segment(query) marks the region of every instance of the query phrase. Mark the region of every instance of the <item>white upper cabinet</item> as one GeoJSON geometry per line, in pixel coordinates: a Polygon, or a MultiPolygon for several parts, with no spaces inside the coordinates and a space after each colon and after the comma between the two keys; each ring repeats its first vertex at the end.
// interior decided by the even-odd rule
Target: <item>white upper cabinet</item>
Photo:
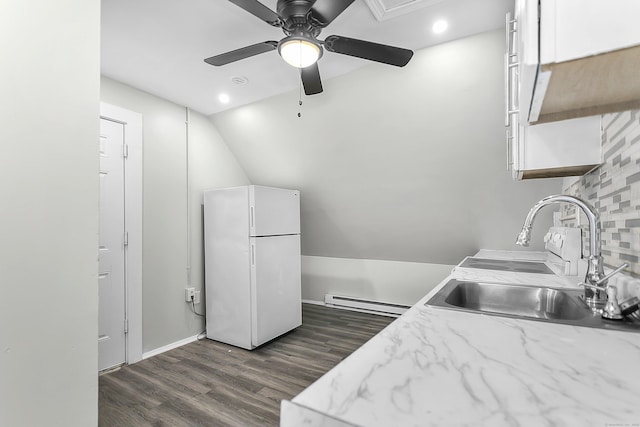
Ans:
{"type": "Polygon", "coordinates": [[[516,1],[517,37],[520,68],[520,120],[530,123],[542,123],[640,108],[640,0],[526,0],[516,1]]]}
{"type": "Polygon", "coordinates": [[[640,3],[636,0],[541,0],[540,18],[541,55],[540,62],[544,64],[567,61],[604,53],[639,45],[640,41],[640,27],[637,22],[640,17],[640,3]]]}
{"type": "Polygon", "coordinates": [[[640,26],[637,22],[640,17],[640,0],[516,0],[513,20],[508,14],[506,28],[505,81],[505,123],[507,127],[508,165],[515,179],[572,176],[585,174],[601,163],[600,136],[600,114],[640,108],[640,26]]]}
{"type": "Polygon", "coordinates": [[[515,180],[526,179],[571,176],[583,175],[601,164],[600,123],[600,116],[593,116],[531,126],[518,124],[516,138],[514,138],[510,152],[512,175],[515,180]]]}

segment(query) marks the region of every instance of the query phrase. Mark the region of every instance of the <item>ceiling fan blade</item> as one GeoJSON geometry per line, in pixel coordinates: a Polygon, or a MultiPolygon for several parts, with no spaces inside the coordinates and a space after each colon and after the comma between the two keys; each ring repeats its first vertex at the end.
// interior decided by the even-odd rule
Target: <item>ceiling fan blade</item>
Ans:
{"type": "Polygon", "coordinates": [[[328,51],[357,57],[400,67],[405,66],[413,56],[413,51],[406,49],[355,39],[333,35],[326,38],[324,42],[324,46],[328,51]]]}
{"type": "Polygon", "coordinates": [[[317,62],[307,67],[300,69],[301,74],[301,78],[304,88],[306,95],[312,95],[321,93],[323,91],[322,84],[317,63],[317,62]]]}
{"type": "Polygon", "coordinates": [[[271,25],[279,28],[282,24],[280,17],[273,11],[261,3],[257,0],[228,0],[232,3],[271,25]]]}
{"type": "Polygon", "coordinates": [[[356,0],[318,0],[316,2],[311,10],[311,17],[319,27],[325,27],[328,25],[353,3],[356,0]]]}
{"type": "Polygon", "coordinates": [[[263,53],[277,49],[278,42],[274,41],[267,41],[265,42],[259,43],[214,56],[208,58],[204,60],[208,64],[216,66],[221,66],[240,60],[263,53]]]}

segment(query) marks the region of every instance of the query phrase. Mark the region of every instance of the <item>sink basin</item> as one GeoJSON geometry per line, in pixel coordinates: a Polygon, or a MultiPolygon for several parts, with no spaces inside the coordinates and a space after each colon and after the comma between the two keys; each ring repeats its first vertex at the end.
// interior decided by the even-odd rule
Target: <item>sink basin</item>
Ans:
{"type": "Polygon", "coordinates": [[[460,267],[481,269],[485,269],[505,271],[542,274],[554,274],[550,268],[542,262],[512,260],[494,259],[467,257],[460,265],[460,267]]]}
{"type": "Polygon", "coordinates": [[[584,303],[569,296],[565,291],[549,288],[533,287],[471,282],[459,282],[449,293],[443,302],[458,307],[476,311],[500,313],[518,316],[551,319],[580,319],[586,315],[584,303]]]}
{"type": "Polygon", "coordinates": [[[603,319],[598,313],[594,314],[582,298],[583,291],[576,289],[563,289],[531,286],[464,281],[451,279],[431,298],[424,305],[469,312],[573,325],[607,329],[626,330],[640,332],[640,322],[627,318],[621,321],[614,321],[603,319]]]}

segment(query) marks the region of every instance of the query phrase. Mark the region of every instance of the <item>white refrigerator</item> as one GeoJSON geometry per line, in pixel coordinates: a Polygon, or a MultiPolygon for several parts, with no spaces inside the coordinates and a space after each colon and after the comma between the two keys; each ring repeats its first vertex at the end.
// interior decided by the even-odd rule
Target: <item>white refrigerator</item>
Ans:
{"type": "Polygon", "coordinates": [[[300,202],[300,191],[253,185],[212,190],[204,192],[205,291],[206,311],[206,334],[208,338],[251,350],[301,325],[300,202]]]}

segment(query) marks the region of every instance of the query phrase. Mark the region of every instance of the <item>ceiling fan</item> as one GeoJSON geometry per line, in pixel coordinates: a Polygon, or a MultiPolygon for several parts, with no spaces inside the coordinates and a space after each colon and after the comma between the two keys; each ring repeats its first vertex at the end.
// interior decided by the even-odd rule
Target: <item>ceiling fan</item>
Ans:
{"type": "Polygon", "coordinates": [[[299,69],[306,96],[323,92],[317,61],[325,49],[330,52],[352,56],[400,67],[405,66],[414,54],[412,50],[334,35],[329,36],[323,41],[317,39],[322,30],[356,0],[277,0],[277,13],[256,0],[228,0],[272,26],[281,28],[286,36],[279,41],[267,41],[248,46],[205,59],[206,63],[216,66],[221,66],[256,55],[277,49],[282,58],[291,65],[299,69]]]}

